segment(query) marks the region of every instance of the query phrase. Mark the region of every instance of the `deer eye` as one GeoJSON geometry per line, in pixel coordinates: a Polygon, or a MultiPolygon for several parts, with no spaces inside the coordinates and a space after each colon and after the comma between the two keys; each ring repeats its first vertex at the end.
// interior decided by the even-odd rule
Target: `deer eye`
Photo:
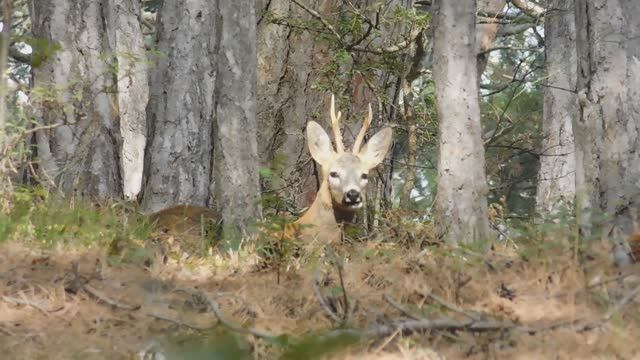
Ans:
{"type": "Polygon", "coordinates": [[[329,173],[330,177],[334,178],[338,178],[339,176],[339,174],[335,171],[333,171],[329,173]]]}
{"type": "Polygon", "coordinates": [[[361,179],[363,180],[367,180],[368,178],[368,174],[364,173],[361,175],[361,179]]]}

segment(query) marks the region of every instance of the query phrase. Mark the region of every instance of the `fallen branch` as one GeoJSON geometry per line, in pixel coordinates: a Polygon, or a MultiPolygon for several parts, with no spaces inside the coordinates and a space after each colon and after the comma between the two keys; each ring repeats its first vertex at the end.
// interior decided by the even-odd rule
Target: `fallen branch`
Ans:
{"type": "Polygon", "coordinates": [[[639,285],[627,294],[607,312],[603,318],[603,321],[607,322],[617,313],[625,306],[633,301],[640,293],[640,285],[639,285]]]}
{"type": "Polygon", "coordinates": [[[212,298],[203,293],[201,295],[209,304],[211,310],[219,322],[221,324],[231,330],[235,332],[252,335],[257,337],[266,339],[270,340],[274,340],[278,337],[274,335],[267,332],[250,328],[246,328],[232,322],[224,318],[222,314],[219,306],[217,302],[212,298]]]}
{"type": "Polygon", "coordinates": [[[331,309],[326,299],[320,291],[319,286],[319,276],[320,270],[317,268],[312,283],[312,287],[315,295],[326,314],[333,320],[338,323],[342,322],[341,321],[340,317],[331,309]]]}
{"type": "Polygon", "coordinates": [[[28,306],[40,311],[45,314],[48,315],[48,314],[59,310],[59,308],[51,310],[46,309],[41,306],[35,302],[31,301],[27,299],[22,299],[11,297],[6,296],[2,296],[0,299],[1,299],[5,302],[16,305],[23,305],[28,306]]]}
{"type": "Polygon", "coordinates": [[[140,305],[130,305],[121,303],[107,297],[91,287],[87,284],[85,284],[82,289],[86,293],[92,297],[102,302],[115,308],[119,308],[119,309],[132,311],[140,309],[140,305]]]}
{"type": "Polygon", "coordinates": [[[465,316],[473,320],[480,320],[479,316],[463,309],[453,304],[434,294],[430,291],[425,291],[424,294],[425,296],[430,298],[437,302],[446,308],[452,311],[456,312],[465,316]]]}
{"type": "Polygon", "coordinates": [[[415,314],[409,310],[404,307],[404,306],[392,299],[389,295],[385,294],[384,293],[383,298],[389,305],[390,305],[399,311],[404,315],[408,317],[413,320],[420,320],[423,318],[422,317],[415,314]]]}
{"type": "Polygon", "coordinates": [[[89,297],[116,308],[130,311],[139,309],[141,305],[130,305],[121,303],[111,299],[105,295],[102,294],[88,285],[89,280],[79,274],[78,266],[78,262],[73,262],[71,272],[72,277],[65,286],[65,291],[76,294],[81,291],[85,292],[89,297]]]}
{"type": "Polygon", "coordinates": [[[151,313],[146,313],[147,316],[154,318],[158,320],[166,321],[177,325],[183,327],[198,331],[207,331],[212,329],[212,326],[205,327],[186,323],[178,320],[167,317],[163,315],[151,313]]]}
{"type": "Polygon", "coordinates": [[[502,322],[493,320],[467,321],[460,321],[444,317],[440,317],[442,318],[413,320],[395,321],[390,324],[378,325],[371,328],[364,333],[370,337],[383,337],[388,336],[398,330],[404,335],[431,330],[462,331],[482,332],[493,331],[500,331],[517,329],[529,332],[532,331],[528,328],[519,326],[511,322],[502,322]]]}

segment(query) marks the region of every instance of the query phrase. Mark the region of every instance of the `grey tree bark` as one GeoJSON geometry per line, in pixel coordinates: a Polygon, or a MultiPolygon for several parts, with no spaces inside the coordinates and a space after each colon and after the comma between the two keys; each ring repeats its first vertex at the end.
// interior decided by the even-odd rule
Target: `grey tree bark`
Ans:
{"type": "MultiPolygon", "coordinates": [[[[294,200],[297,207],[306,207],[313,201],[318,184],[313,176],[314,164],[308,153],[304,136],[305,125],[316,114],[326,115],[327,95],[312,88],[313,83],[329,56],[326,46],[321,45],[312,34],[269,22],[265,14],[269,12],[282,17],[291,11],[298,19],[310,19],[309,15],[289,0],[262,0],[257,3],[257,84],[258,89],[257,96],[258,146],[261,161],[266,167],[278,160],[285,169],[281,179],[276,179],[272,187],[283,189],[280,195],[294,200]]],[[[333,6],[334,0],[315,0],[304,2],[311,8],[322,13],[329,7],[333,6]]]]}
{"type": "Polygon", "coordinates": [[[116,85],[116,78],[109,55],[116,49],[109,48],[106,21],[109,15],[104,10],[109,7],[109,0],[96,1],[90,0],[59,1],[53,0],[34,0],[32,4],[33,32],[35,36],[60,45],[60,50],[55,52],[43,65],[34,68],[34,86],[42,90],[43,97],[34,98],[43,125],[61,125],[50,130],[37,132],[38,155],[41,161],[41,168],[63,192],[101,198],[120,197],[122,193],[120,159],[121,140],[118,113],[117,98],[112,90],[116,85]]]}
{"type": "Polygon", "coordinates": [[[551,0],[547,6],[554,11],[549,12],[545,18],[545,44],[547,77],[544,98],[544,108],[542,128],[543,132],[540,153],[540,169],[538,175],[536,199],[536,206],[538,213],[545,217],[554,216],[560,209],[572,207],[575,195],[575,160],[572,124],[578,114],[577,100],[575,92],[576,80],[576,67],[566,65],[576,63],[576,34],[574,8],[573,0],[551,0]]]}
{"type": "Polygon", "coordinates": [[[116,90],[122,140],[121,159],[123,194],[125,198],[130,200],[135,199],[141,189],[144,164],[144,152],[146,144],[147,129],[146,122],[146,108],[149,96],[148,70],[142,31],[139,19],[141,13],[140,2],[129,0],[111,0],[106,2],[106,26],[110,49],[114,52],[114,57],[117,64],[115,90],[116,90]]]}
{"type": "Polygon", "coordinates": [[[214,163],[216,204],[223,217],[225,228],[225,238],[238,231],[245,232],[249,224],[261,216],[259,177],[258,173],[260,161],[258,155],[256,109],[256,60],[256,21],[254,0],[238,0],[234,1],[218,1],[219,21],[215,30],[219,45],[217,61],[217,74],[215,94],[215,103],[216,119],[214,129],[215,158],[214,163]]]}
{"type": "Polygon", "coordinates": [[[149,137],[145,159],[145,184],[141,203],[144,210],[152,212],[177,204],[208,206],[212,172],[214,100],[214,92],[218,62],[216,30],[220,28],[216,2],[205,0],[176,0],[165,1],[159,12],[156,44],[159,55],[150,79],[151,92],[147,112],[147,120],[149,137]]]}
{"type": "Polygon", "coordinates": [[[640,2],[628,0],[607,1],[603,0],[576,0],[576,20],[578,71],[577,81],[579,113],[573,124],[575,133],[577,210],[579,224],[583,235],[590,236],[596,216],[603,212],[609,217],[610,233],[614,239],[620,235],[630,233],[638,222],[640,213],[640,101],[640,39],[640,2]]]}
{"type": "Polygon", "coordinates": [[[476,32],[475,20],[476,0],[453,1],[437,0],[434,4],[434,56],[433,75],[435,83],[437,108],[440,124],[438,183],[435,205],[435,218],[438,233],[448,241],[467,243],[487,238],[489,234],[489,226],[487,214],[487,190],[483,141],[481,137],[481,130],[477,75],[475,36],[476,32]]]}

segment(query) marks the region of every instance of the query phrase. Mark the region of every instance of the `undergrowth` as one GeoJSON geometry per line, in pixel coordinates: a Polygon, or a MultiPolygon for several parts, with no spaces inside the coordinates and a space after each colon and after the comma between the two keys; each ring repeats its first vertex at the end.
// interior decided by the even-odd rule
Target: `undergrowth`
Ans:
{"type": "MultiPolygon", "coordinates": [[[[122,262],[145,265],[103,273],[105,279],[113,278],[131,287],[106,290],[109,283],[92,280],[93,286],[102,286],[105,294],[133,301],[141,296],[158,296],[133,285],[138,277],[155,276],[183,288],[195,287],[241,300],[220,304],[227,320],[247,329],[267,329],[272,338],[258,339],[217,326],[213,332],[186,331],[181,327],[174,328],[162,349],[178,358],[225,354],[249,358],[321,358],[329,353],[361,358],[360,354],[375,354],[393,350],[414,354],[434,349],[453,358],[465,354],[488,354],[497,349],[507,356],[526,351],[539,356],[554,354],[548,343],[567,353],[584,351],[575,346],[593,333],[594,349],[603,354],[610,350],[623,356],[634,352],[621,346],[616,334],[622,331],[627,338],[640,334],[640,316],[622,307],[610,315],[611,337],[602,332],[583,334],[562,331],[523,338],[515,332],[479,333],[460,331],[422,331],[406,337],[399,332],[385,340],[371,340],[363,335],[390,321],[399,321],[405,315],[382,300],[387,295],[403,306],[406,312],[420,318],[449,317],[454,320],[474,316],[530,326],[549,326],[559,322],[582,320],[600,321],[602,315],[611,311],[629,291],[616,285],[625,281],[610,264],[608,244],[596,241],[579,241],[572,226],[561,223],[522,226],[509,240],[482,242],[461,246],[437,242],[429,223],[393,211],[379,215],[377,228],[365,235],[362,230],[350,234],[342,243],[325,245],[310,254],[302,244],[272,235],[284,233],[291,219],[282,217],[263,224],[263,236],[246,239],[241,250],[229,253],[219,249],[206,252],[196,246],[192,254],[185,255],[184,238],[167,234],[160,240],[152,222],[133,205],[121,202],[96,204],[56,197],[40,188],[18,190],[13,193],[11,210],[0,214],[0,242],[15,243],[63,255],[58,261],[66,273],[70,267],[67,255],[74,253],[82,271],[82,253],[88,248],[107,255],[107,265],[114,267],[122,262]],[[154,269],[139,259],[152,258],[147,245],[152,240],[178,243],[178,254],[167,263],[158,260],[154,269]],[[185,274],[203,274],[197,282],[179,280],[185,274]],[[336,312],[342,321],[333,321],[325,315],[326,309],[336,312]],[[115,295],[127,290],[129,297],[115,295]],[[327,304],[319,306],[319,298],[327,304]]],[[[138,319],[147,338],[157,336],[150,328],[159,322],[137,313],[138,319]]],[[[170,304],[191,304],[180,311],[188,314],[198,308],[189,297],[170,304]]],[[[61,285],[41,278],[30,281],[44,287],[61,285]]],[[[206,303],[192,318],[202,320],[203,313],[209,313],[206,303]]],[[[80,329],[84,339],[90,343],[93,339],[87,329],[80,329]]],[[[174,311],[165,316],[186,320],[174,311]]],[[[166,292],[159,299],[177,296],[174,292],[166,292]]],[[[6,285],[3,294],[9,296],[13,287],[6,285]]],[[[36,258],[28,261],[37,265],[45,259],[36,258]]],[[[121,317],[116,310],[105,317],[121,317]]],[[[33,322],[40,326],[50,317],[33,322]]],[[[81,327],[86,323],[78,321],[76,326],[81,327]]]]}

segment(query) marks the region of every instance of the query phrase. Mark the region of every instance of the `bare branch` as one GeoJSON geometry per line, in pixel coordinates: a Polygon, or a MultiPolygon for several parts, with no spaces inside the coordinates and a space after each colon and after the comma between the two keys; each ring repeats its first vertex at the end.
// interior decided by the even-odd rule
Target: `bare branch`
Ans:
{"type": "Polygon", "coordinates": [[[357,46],[352,48],[351,50],[358,52],[372,53],[378,55],[393,53],[406,49],[418,37],[423,30],[422,28],[417,28],[412,30],[407,39],[393,45],[387,46],[386,47],[370,48],[357,46]]]}
{"type": "Polygon", "coordinates": [[[519,24],[506,24],[500,27],[497,34],[498,37],[505,37],[521,33],[527,30],[532,27],[536,27],[536,24],[532,23],[523,23],[519,24]]]}
{"type": "Polygon", "coordinates": [[[342,37],[333,26],[316,11],[302,3],[298,0],[290,0],[297,5],[309,14],[314,18],[321,22],[324,27],[331,32],[340,43],[343,44],[343,40],[342,37]]]}
{"type": "Polygon", "coordinates": [[[512,4],[522,11],[526,14],[532,17],[537,18],[544,16],[545,12],[545,8],[529,0],[510,0],[512,4]]]}
{"type": "Polygon", "coordinates": [[[481,55],[489,53],[495,51],[505,50],[516,51],[529,51],[531,52],[540,51],[543,49],[539,48],[518,47],[506,46],[497,46],[482,51],[477,54],[481,55]]]}

